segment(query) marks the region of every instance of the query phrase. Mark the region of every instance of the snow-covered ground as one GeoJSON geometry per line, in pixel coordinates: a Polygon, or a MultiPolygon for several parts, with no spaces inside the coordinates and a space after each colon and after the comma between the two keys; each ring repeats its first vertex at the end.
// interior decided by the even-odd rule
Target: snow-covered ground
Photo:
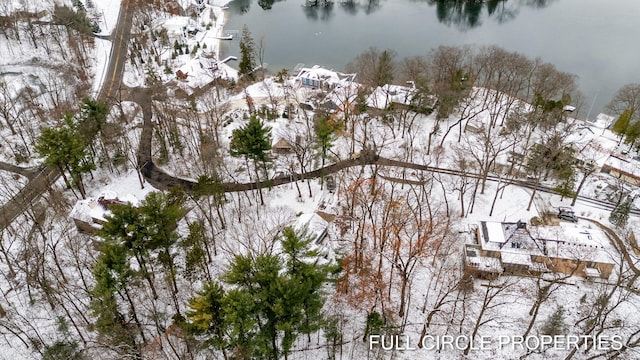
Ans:
{"type": "MultiPolygon", "coordinates": [[[[333,174],[338,190],[331,192],[316,178],[262,190],[266,206],[261,206],[258,191],[227,193],[221,212],[227,224],[223,230],[214,215],[208,224],[197,198],[188,201],[189,212],[178,228],[184,235],[189,222],[205,223],[218,252],[209,265],[211,274],[217,279],[234,256],[241,253],[279,252],[278,230],[321,213],[335,219],[327,228],[328,237],[319,246],[328,259],[345,259],[346,270],[354,256],[364,255],[368,267],[339,282],[340,291],[329,289],[325,314],[336,318],[343,335],[339,358],[449,359],[453,358],[508,359],[524,356],[526,350],[499,346],[498,337],[523,335],[531,318],[530,311],[539,295],[537,277],[504,276],[493,282],[476,279],[467,291],[459,291],[463,245],[473,241],[470,229],[481,221],[528,221],[568,205],[571,200],[539,190],[527,211],[532,189],[490,181],[474,197],[474,179],[449,174],[390,167],[355,166],[333,174]],[[415,347],[430,311],[434,310],[429,336],[471,334],[476,323],[481,323],[477,335],[489,340],[489,350],[472,350],[467,358],[458,348],[438,352],[434,349],[385,351],[371,350],[363,339],[367,314],[373,309],[384,312],[391,332],[403,333],[410,347],[415,347]],[[399,268],[415,260],[404,299],[399,268]],[[412,246],[428,239],[428,244],[412,258],[412,246]],[[482,313],[488,295],[503,291],[482,313]],[[443,227],[446,231],[431,233],[426,229],[443,227]],[[375,292],[378,285],[387,291],[375,292]],[[405,312],[398,314],[402,302],[405,312]]],[[[0,360],[36,357],[32,345],[50,345],[57,340],[87,341],[88,356],[107,357],[112,354],[94,345],[97,334],[92,330],[88,291],[93,283],[91,269],[97,255],[98,237],[78,233],[68,214],[76,199],[60,181],[39,205],[45,214],[39,219],[38,208],[19,218],[2,236],[0,260],[1,324],[18,333],[10,336],[1,327],[0,360]],[[67,290],[54,293],[50,288],[67,290]]],[[[247,95],[257,110],[272,113],[265,123],[271,130],[273,142],[282,139],[307,146],[306,171],[320,168],[322,161],[313,142],[314,114],[309,105],[319,106],[327,94],[301,85],[291,77],[281,84],[270,77],[236,93],[231,89],[212,89],[192,104],[173,97],[154,103],[153,158],[170,174],[195,180],[212,166],[202,139],[220,139],[214,158],[224,181],[254,182],[246,160],[227,155],[232,132],[246,124],[249,116],[247,95]],[[297,111],[282,117],[287,104],[293,104],[297,111]]],[[[145,31],[158,37],[143,46],[142,59],[154,58],[146,64],[128,62],[124,83],[129,86],[143,86],[150,72],[155,72],[161,84],[169,84],[169,95],[174,82],[189,94],[216,78],[238,79],[234,70],[218,61],[219,37],[224,36],[224,0],[205,4],[195,18],[159,14],[145,31]],[[176,80],[178,70],[187,76],[184,80],[176,80]]],[[[326,163],[355,158],[366,147],[374,148],[384,158],[452,169],[459,167],[458,152],[473,162],[472,155],[482,155],[481,135],[463,131],[459,142],[456,113],[439,123],[434,114],[392,120],[373,116],[352,114],[349,122],[335,133],[326,163]],[[443,131],[432,131],[436,125],[441,129],[453,128],[445,140],[443,131]]],[[[602,334],[630,337],[640,323],[640,298],[623,287],[611,290],[620,275],[617,267],[610,279],[587,280],[576,276],[566,279],[550,292],[533,324],[531,335],[541,335],[541,327],[559,306],[563,306],[567,334],[584,334],[589,323],[580,319],[596,316],[590,313],[608,299],[602,334]]],[[[60,58],[44,63],[47,48],[27,49],[0,38],[0,52],[13,55],[0,59],[0,71],[8,85],[6,93],[12,100],[27,89],[37,89],[43,105],[54,105],[56,100],[46,90],[66,88],[60,80],[66,68],[60,58]]],[[[154,189],[146,182],[143,189],[133,165],[142,125],[140,107],[124,100],[121,105],[129,152],[126,160],[108,171],[103,156],[100,168],[85,179],[90,199],[108,193],[141,199],[154,189]]],[[[132,298],[145,325],[141,331],[154,342],[163,340],[158,331],[172,326],[173,303],[160,276],[155,280],[164,293],[156,300],[143,285],[132,298]]],[[[2,161],[35,165],[35,156],[15,152],[23,141],[28,149],[42,124],[36,124],[27,141],[3,127],[2,161]]],[[[584,185],[582,195],[609,200],[618,193],[611,187],[623,185],[609,175],[595,172],[584,185]]],[[[120,0],[94,0],[92,10],[104,36],[112,31],[117,20],[120,0]]],[[[297,338],[291,359],[326,359],[327,345],[320,336],[297,338]]],[[[94,95],[102,82],[111,47],[109,40],[94,39],[92,62],[94,95]]],[[[183,278],[184,256],[181,249],[173,249],[179,271],[179,301],[183,309],[194,292],[200,290],[203,280],[183,278]]],[[[293,154],[274,154],[265,177],[301,172],[300,159],[293,154]]],[[[609,212],[579,200],[574,208],[577,215],[611,226],[609,212]]],[[[27,181],[22,177],[2,172],[0,178],[5,185],[0,200],[6,201],[27,181]]],[[[489,106],[470,119],[472,126],[487,127],[499,113],[489,106]]],[[[584,147],[608,131],[577,131],[569,141],[584,147]]],[[[488,89],[476,88],[468,109],[481,109],[481,96],[494,94],[488,89]]],[[[337,103],[353,101],[355,90],[345,87],[331,98],[337,103]]],[[[531,359],[564,358],[567,350],[526,354],[531,359]]],[[[576,225],[566,223],[557,228],[575,231],[596,226],[581,218],[576,225]]],[[[508,167],[508,148],[496,157],[495,172],[508,167]]],[[[610,139],[603,139],[599,152],[614,151],[610,139]]],[[[629,230],[640,226],[639,218],[631,216],[629,230]]],[[[109,119],[115,126],[120,112],[114,108],[109,119]]],[[[503,142],[497,130],[491,134],[495,144],[503,142]]],[[[340,121],[344,109],[331,116],[331,121],[340,121]]],[[[510,100],[506,97],[493,107],[502,108],[510,100]]],[[[538,141],[543,134],[535,132],[530,141],[538,141]]],[[[183,9],[197,3],[183,0],[183,9]]],[[[589,357],[595,353],[577,354],[575,358],[589,357]]],[[[606,251],[615,252],[613,243],[608,243],[606,251]]],[[[632,262],[639,259],[629,250],[632,262]]],[[[631,351],[622,357],[636,358],[631,351]]],[[[475,164],[468,172],[478,173],[475,164]]]]}

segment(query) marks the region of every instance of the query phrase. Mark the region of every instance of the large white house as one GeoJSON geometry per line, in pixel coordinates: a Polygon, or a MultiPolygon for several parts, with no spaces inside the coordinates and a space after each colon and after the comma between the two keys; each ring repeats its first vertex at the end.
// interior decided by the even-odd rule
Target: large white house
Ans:
{"type": "Polygon", "coordinates": [[[300,85],[325,90],[330,90],[340,85],[346,86],[355,80],[356,74],[349,74],[338,72],[316,65],[311,68],[301,68],[295,78],[295,82],[300,85]]]}

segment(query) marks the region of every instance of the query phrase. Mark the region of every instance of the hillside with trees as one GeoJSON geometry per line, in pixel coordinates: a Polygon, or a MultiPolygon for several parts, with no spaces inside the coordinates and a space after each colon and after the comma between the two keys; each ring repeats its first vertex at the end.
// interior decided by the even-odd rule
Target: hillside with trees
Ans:
{"type": "MultiPolygon", "coordinates": [[[[170,31],[151,26],[151,19],[174,16],[172,5],[127,1],[133,15],[131,39],[117,59],[127,64],[112,95],[90,91],[92,39],[80,9],[91,2],[70,5],[74,21],[34,23],[14,12],[12,27],[3,27],[3,44],[21,53],[47,47],[67,63],[77,64],[76,76],[53,76],[40,92],[28,83],[0,81],[0,175],[3,202],[0,219],[0,357],[23,359],[318,359],[509,358],[548,359],[637,358],[640,332],[636,230],[639,223],[636,202],[638,183],[633,181],[640,122],[640,84],[630,84],[620,89],[608,107],[615,119],[609,130],[579,119],[570,108],[583,106],[574,75],[558,70],[554,65],[497,47],[440,46],[421,56],[400,59],[393,50],[372,48],[354,56],[343,73],[318,67],[272,73],[258,67],[261,45],[245,27],[238,71],[218,61],[210,81],[183,79],[170,67],[206,54],[204,45],[186,53],[170,39],[170,31]],[[501,347],[498,338],[545,336],[580,336],[574,347],[501,347]],[[507,225],[502,242],[494,251],[528,249],[539,258],[477,256],[475,251],[497,233],[487,223],[507,225]],[[443,335],[466,340],[454,347],[438,349],[429,341],[443,335]],[[565,262],[554,262],[557,254],[576,237],[589,240],[571,248],[565,262]],[[50,28],[49,39],[27,37],[32,26],[50,28]],[[390,348],[370,343],[385,336],[405,341],[390,348]],[[615,337],[620,346],[601,346],[588,339],[615,337]],[[490,350],[478,350],[473,342],[488,338],[490,350]],[[595,262],[610,265],[605,275],[596,268],[595,262]],[[481,264],[468,264],[471,257],[482,258],[481,264]],[[613,160],[625,163],[618,168],[608,167],[613,160]],[[485,275],[498,262],[496,273],[485,275]]],[[[196,19],[222,11],[208,4],[196,19]]]]}

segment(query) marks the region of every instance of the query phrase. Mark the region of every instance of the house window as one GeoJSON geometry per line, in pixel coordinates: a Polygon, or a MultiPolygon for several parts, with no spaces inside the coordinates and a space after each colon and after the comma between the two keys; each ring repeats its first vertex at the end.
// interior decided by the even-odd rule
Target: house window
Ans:
{"type": "Polygon", "coordinates": [[[590,262],[588,265],[589,268],[596,268],[596,262],[590,262]]]}

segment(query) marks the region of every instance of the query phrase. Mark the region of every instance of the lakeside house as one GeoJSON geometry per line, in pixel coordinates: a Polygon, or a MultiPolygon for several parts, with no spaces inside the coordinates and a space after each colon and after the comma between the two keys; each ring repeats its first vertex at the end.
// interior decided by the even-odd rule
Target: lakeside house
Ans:
{"type": "Polygon", "coordinates": [[[529,226],[523,222],[489,222],[481,221],[473,232],[474,243],[465,245],[463,262],[465,272],[475,277],[486,279],[495,279],[502,275],[538,276],[544,273],[559,273],[584,277],[608,279],[615,265],[612,255],[615,251],[611,247],[605,233],[598,229],[588,229],[572,224],[562,223],[558,226],[529,226]]]}
{"type": "Polygon", "coordinates": [[[315,65],[311,68],[301,68],[294,79],[295,83],[304,86],[320,89],[327,91],[331,90],[340,85],[347,85],[351,83],[355,80],[356,74],[349,74],[338,72],[315,65]]]}
{"type": "Polygon", "coordinates": [[[409,87],[405,86],[386,84],[386,85],[378,87],[367,97],[366,101],[367,107],[382,110],[386,110],[393,107],[402,109],[411,110],[428,114],[432,112],[437,102],[437,98],[433,95],[429,95],[421,98],[420,95],[414,86],[409,87]]]}

